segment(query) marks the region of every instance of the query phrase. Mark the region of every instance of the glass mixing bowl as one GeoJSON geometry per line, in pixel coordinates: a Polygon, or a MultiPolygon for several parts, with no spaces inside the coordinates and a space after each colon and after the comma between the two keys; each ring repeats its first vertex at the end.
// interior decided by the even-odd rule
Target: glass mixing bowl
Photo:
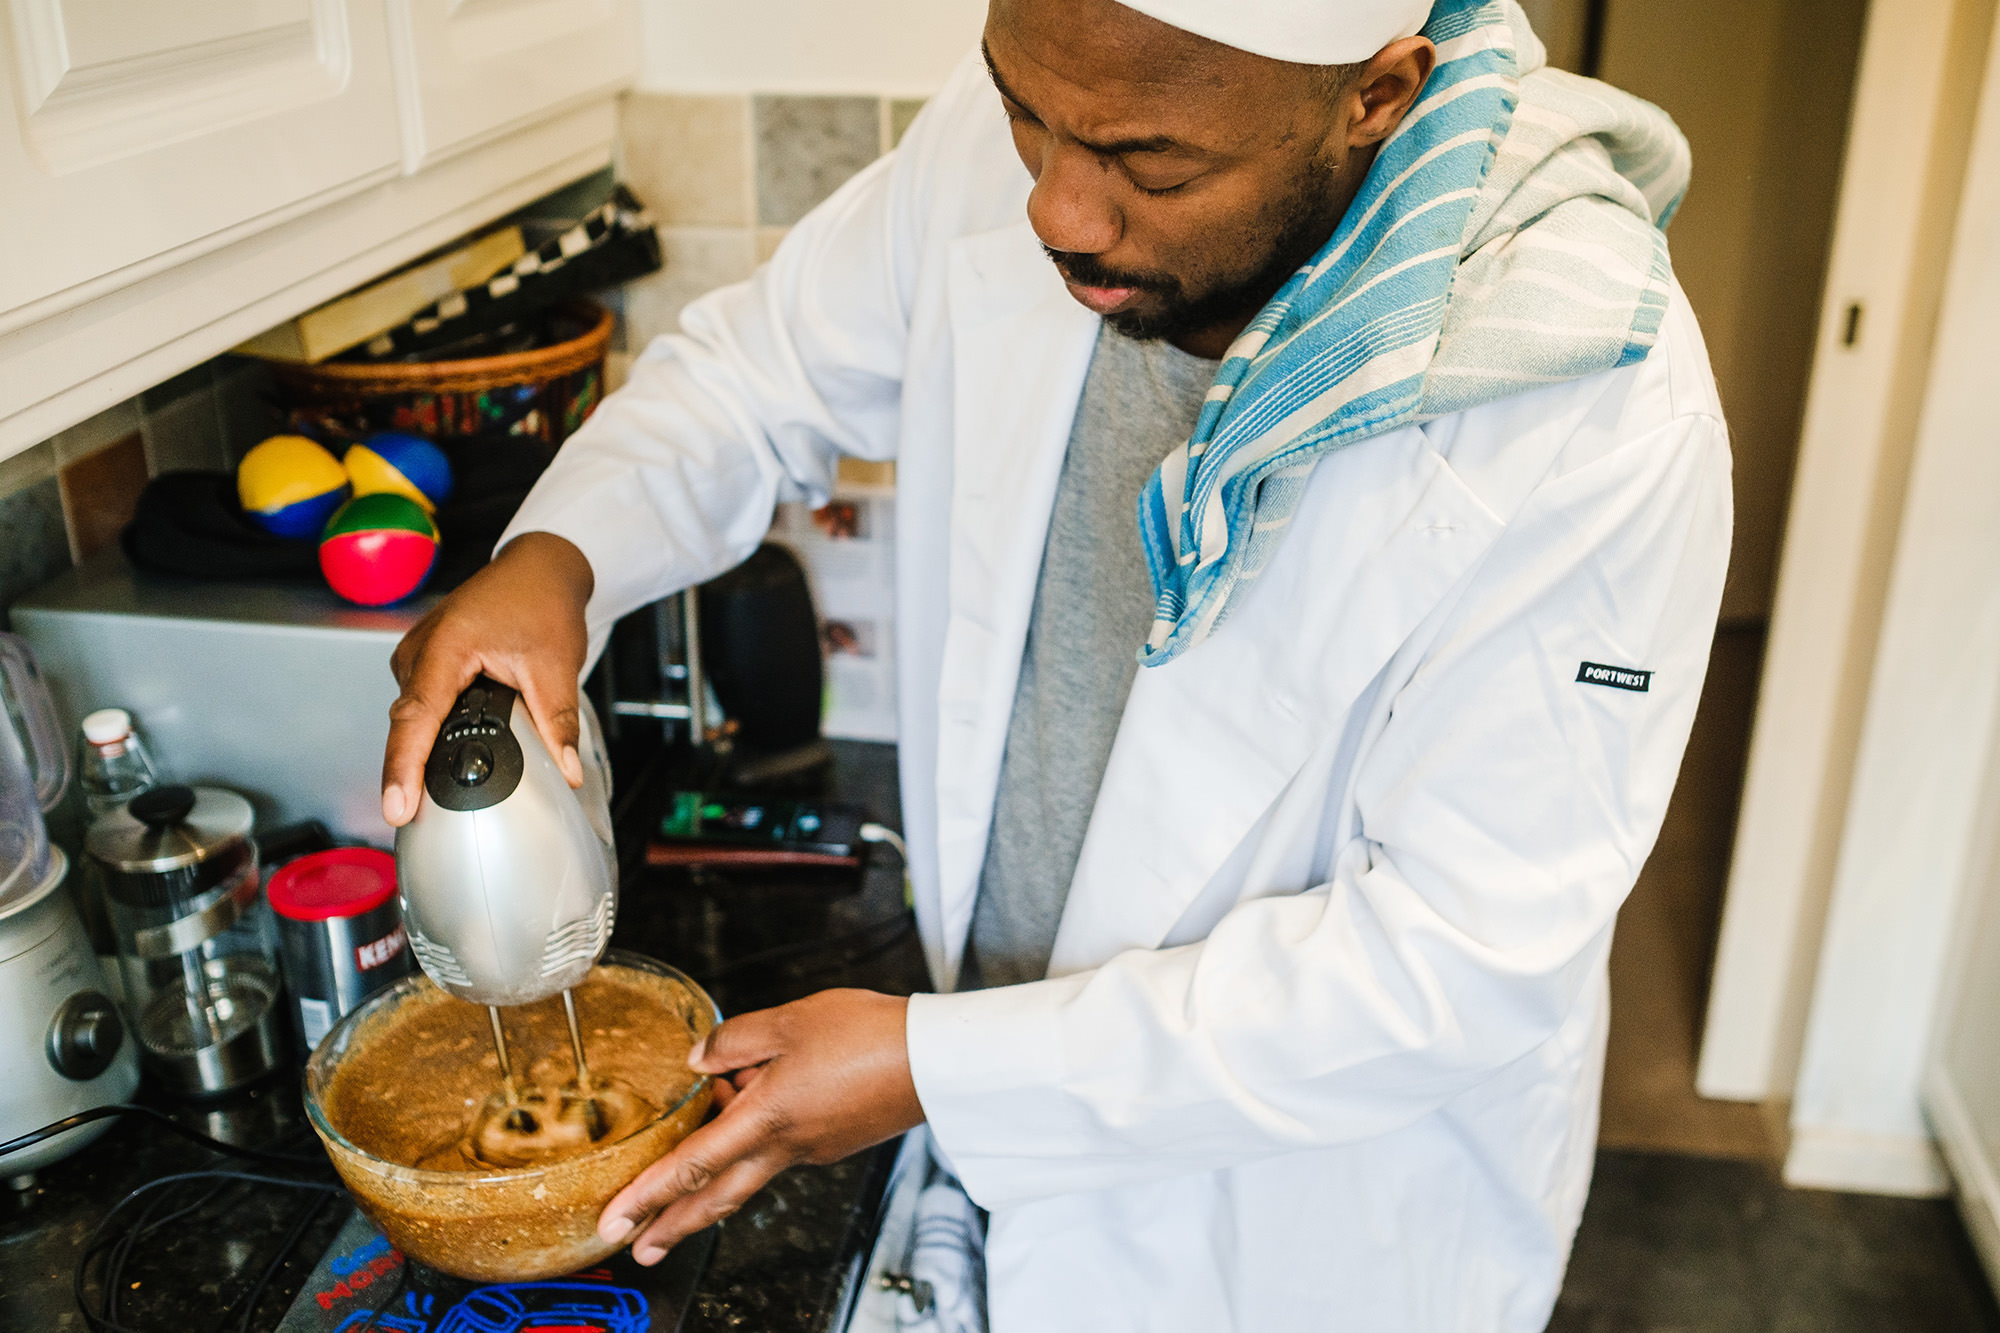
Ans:
{"type": "MultiPolygon", "coordinates": [[[[448,1171],[421,1169],[384,1160],[355,1144],[331,1122],[326,1102],[335,1076],[349,1053],[363,1048],[406,1005],[463,1004],[417,973],[370,997],[330,1031],[307,1063],[304,1100],[310,1121],[356,1202],[404,1254],[448,1274],[481,1281],[530,1281],[568,1274],[596,1264],[620,1247],[599,1240],[595,1225],[605,1204],[639,1173],[690,1134],[701,1122],[712,1100],[712,1080],[701,1075],[684,1094],[632,1135],[571,1158],[519,1168],[448,1171]]],[[[720,1013],[701,987],[677,970],[642,956],[611,950],[601,966],[644,974],[697,1042],[720,1022],[720,1013]]]]}

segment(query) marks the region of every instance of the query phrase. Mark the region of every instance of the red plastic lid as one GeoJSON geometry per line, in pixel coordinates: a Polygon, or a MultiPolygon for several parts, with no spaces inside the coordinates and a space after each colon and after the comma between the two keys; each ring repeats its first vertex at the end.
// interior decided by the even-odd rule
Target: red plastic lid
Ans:
{"type": "Polygon", "coordinates": [[[360,914],[378,906],[396,892],[395,860],[389,852],[356,846],[312,853],[285,864],[272,874],[266,892],[272,907],[280,916],[299,921],[320,921],[360,914]]]}

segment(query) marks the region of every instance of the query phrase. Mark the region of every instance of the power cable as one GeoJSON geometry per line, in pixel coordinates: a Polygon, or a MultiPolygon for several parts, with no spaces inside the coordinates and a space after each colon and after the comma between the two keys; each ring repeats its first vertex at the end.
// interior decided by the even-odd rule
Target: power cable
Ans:
{"type": "MultiPolygon", "coordinates": [[[[272,1276],[290,1254],[327,1198],[346,1195],[344,1187],[333,1181],[299,1179],[232,1171],[195,1171],[169,1174],[135,1188],[114,1204],[89,1235],[73,1274],[72,1293],[86,1324],[97,1333],[146,1333],[125,1321],[132,1316],[119,1307],[127,1289],[127,1266],[139,1252],[142,1243],[160,1230],[207,1207],[236,1186],[304,1190],[320,1196],[312,1209],[293,1220],[277,1255],[250,1291],[242,1329],[272,1276]],[[177,1202],[174,1191],[188,1185],[206,1186],[206,1190],[190,1202],[177,1202]],[[93,1263],[97,1266],[98,1305],[94,1309],[88,1297],[93,1263]],[[140,1200],[146,1201],[134,1220],[121,1229],[117,1225],[140,1200]]],[[[225,1319],[234,1300],[223,1311],[225,1319]]]]}
{"type": "Polygon", "coordinates": [[[325,1165],[327,1160],[323,1154],[303,1155],[276,1153],[263,1149],[243,1147],[217,1139],[183,1124],[170,1115],[151,1107],[130,1103],[114,1103],[86,1110],[0,1143],[0,1159],[80,1126],[116,1116],[137,1115],[153,1120],[170,1130],[210,1150],[227,1155],[274,1165],[308,1167],[325,1165]]]}

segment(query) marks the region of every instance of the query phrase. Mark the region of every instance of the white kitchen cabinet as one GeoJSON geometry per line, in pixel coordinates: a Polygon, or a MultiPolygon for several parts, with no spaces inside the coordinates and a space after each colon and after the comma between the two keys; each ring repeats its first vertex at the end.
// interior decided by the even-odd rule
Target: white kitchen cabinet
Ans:
{"type": "Polygon", "coordinates": [[[612,161],[617,94],[637,72],[637,0],[9,0],[0,6],[0,459],[612,161]]]}
{"type": "Polygon", "coordinates": [[[637,0],[389,0],[404,113],[403,140],[406,166],[412,171],[524,124],[624,87],[638,73],[639,45],[637,0]]]}
{"type": "Polygon", "coordinates": [[[87,0],[11,0],[12,30],[0,42],[0,253],[0,330],[43,318],[155,269],[228,242],[235,234],[397,174],[399,133],[387,24],[378,0],[163,0],[118,4],[87,0]]]}

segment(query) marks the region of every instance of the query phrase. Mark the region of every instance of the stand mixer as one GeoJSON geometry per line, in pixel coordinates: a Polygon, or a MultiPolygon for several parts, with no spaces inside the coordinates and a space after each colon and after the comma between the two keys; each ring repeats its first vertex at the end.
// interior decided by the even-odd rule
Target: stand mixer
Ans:
{"type": "Polygon", "coordinates": [[[598,962],[609,941],[616,910],[616,867],[609,808],[610,778],[597,722],[587,700],[580,699],[582,787],[572,791],[516,690],[481,675],[457,697],[427,760],[418,810],[396,836],[397,873],[410,945],[423,971],[443,991],[488,1008],[503,1085],[469,1130],[475,1155],[492,1165],[516,1165],[560,1150],[565,1141],[597,1141],[626,1116],[622,1088],[591,1079],[572,990],[598,962]],[[554,1095],[522,1091],[509,1053],[500,1009],[559,996],[563,999],[577,1080],[554,1095]]]}

